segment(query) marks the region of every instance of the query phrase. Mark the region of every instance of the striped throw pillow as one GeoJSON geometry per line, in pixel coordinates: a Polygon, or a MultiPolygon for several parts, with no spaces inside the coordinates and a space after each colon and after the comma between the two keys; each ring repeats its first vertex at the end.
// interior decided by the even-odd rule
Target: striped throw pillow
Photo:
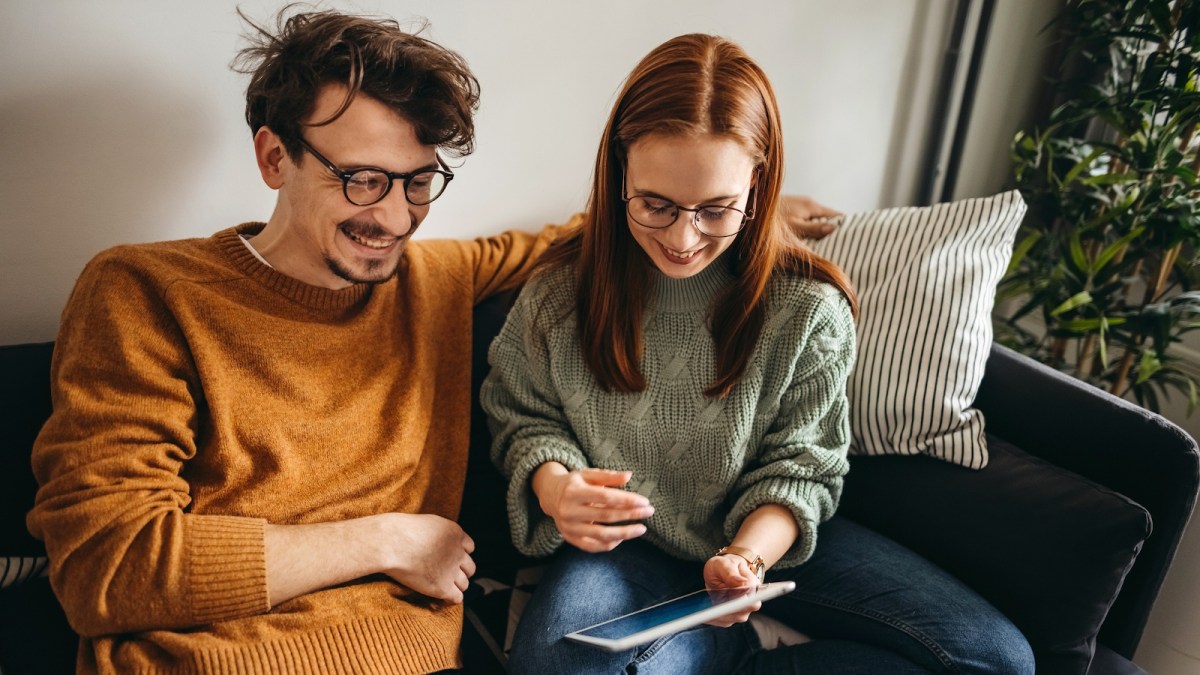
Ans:
{"type": "Polygon", "coordinates": [[[6,588],[36,577],[45,576],[48,569],[48,562],[45,556],[0,556],[0,589],[6,588]]]}
{"type": "Polygon", "coordinates": [[[984,468],[988,458],[982,413],[971,407],[980,384],[993,337],[991,319],[995,289],[1010,260],[1014,238],[1027,207],[1017,190],[993,196],[922,207],[902,207],[850,214],[833,234],[813,244],[814,251],[843,267],[860,297],[857,362],[849,380],[853,455],[923,454],[975,469],[984,468]]]}

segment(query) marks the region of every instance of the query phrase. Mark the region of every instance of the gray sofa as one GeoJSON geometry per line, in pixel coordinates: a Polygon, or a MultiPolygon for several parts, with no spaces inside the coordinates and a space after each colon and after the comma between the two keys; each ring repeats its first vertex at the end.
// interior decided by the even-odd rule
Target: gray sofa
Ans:
{"type": "MultiPolygon", "coordinates": [[[[1143,673],[1130,661],[1195,503],[1200,476],[1200,455],[1193,439],[1167,420],[1063,375],[1002,347],[994,346],[976,404],[986,415],[991,460],[986,470],[974,471],[923,457],[854,457],[840,512],[913,549],[966,582],[1004,611],[1028,637],[1037,655],[1039,673],[1143,673]]],[[[0,569],[6,587],[0,589],[0,674],[72,672],[77,642],[44,577],[29,562],[45,551],[25,530],[24,519],[36,488],[28,466],[31,444],[49,411],[48,375],[52,343],[0,346],[0,557],[15,563],[0,569]]],[[[468,673],[503,673],[504,644],[513,593],[523,593],[521,571],[539,562],[519,556],[509,542],[503,503],[503,480],[487,460],[489,437],[479,409],[472,420],[471,461],[461,522],[476,540],[478,572],[469,595],[463,654],[468,673]]],[[[504,320],[510,298],[501,296],[479,305],[474,319],[475,351],[473,371],[477,384],[486,369],[486,348],[504,320]]]]}

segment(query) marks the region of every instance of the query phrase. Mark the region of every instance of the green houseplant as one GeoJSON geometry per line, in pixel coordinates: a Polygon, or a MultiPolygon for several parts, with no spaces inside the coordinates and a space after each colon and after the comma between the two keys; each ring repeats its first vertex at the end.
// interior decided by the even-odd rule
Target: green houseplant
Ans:
{"type": "Polygon", "coordinates": [[[1159,411],[1163,396],[1176,391],[1187,396],[1189,416],[1198,401],[1196,379],[1182,368],[1177,348],[1183,335],[1200,327],[1200,291],[1193,291],[1200,230],[1200,134],[1197,127],[1200,122],[1200,3],[1193,0],[1069,0],[1055,24],[1062,39],[1062,63],[1057,80],[1057,105],[1043,126],[1016,136],[1012,148],[1016,181],[1030,207],[1007,273],[998,290],[996,333],[1001,342],[1116,394],[1135,397],[1141,405],[1159,411]]]}

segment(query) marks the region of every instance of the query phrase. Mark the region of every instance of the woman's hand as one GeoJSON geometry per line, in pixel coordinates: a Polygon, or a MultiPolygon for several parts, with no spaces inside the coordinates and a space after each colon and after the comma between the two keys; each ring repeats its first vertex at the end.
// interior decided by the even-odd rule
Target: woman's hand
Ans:
{"type": "Polygon", "coordinates": [[[830,234],[836,229],[834,224],[828,220],[842,215],[840,212],[825,206],[807,196],[799,195],[781,195],[780,209],[785,223],[792,234],[801,239],[820,239],[830,234]]]}
{"type": "Polygon", "coordinates": [[[593,553],[612,550],[623,541],[641,536],[647,531],[644,524],[633,522],[648,518],[655,512],[647,498],[639,494],[619,489],[631,479],[631,472],[590,468],[577,471],[569,471],[558,462],[548,462],[537,469],[532,480],[532,487],[544,512],[553,519],[564,540],[582,550],[593,553]]]}
{"type": "MultiPolygon", "coordinates": [[[[747,561],[738,555],[726,554],[711,557],[704,566],[703,574],[706,588],[712,590],[735,588],[756,588],[760,583],[747,561]]],[[[722,627],[726,627],[747,621],[752,613],[761,609],[761,602],[757,602],[735,613],[711,620],[707,624],[722,627]]]]}

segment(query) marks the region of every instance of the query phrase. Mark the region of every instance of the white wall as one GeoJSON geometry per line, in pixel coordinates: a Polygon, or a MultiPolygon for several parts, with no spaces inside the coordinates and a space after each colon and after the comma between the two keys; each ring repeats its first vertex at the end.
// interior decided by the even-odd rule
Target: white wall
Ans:
{"type": "MultiPolygon", "coordinates": [[[[483,84],[477,151],[462,167],[418,236],[472,236],[560,220],[584,205],[599,133],[622,79],[644,53],[670,36],[693,31],[721,33],[741,42],[771,76],[781,103],[788,156],[785,188],[848,211],[912,203],[919,186],[932,98],[953,7],[953,0],[807,0],[555,2],[551,1],[344,0],[321,5],[389,15],[415,26],[428,17],[428,35],[465,55],[483,84]]],[[[243,31],[234,0],[110,0],[4,0],[0,5],[0,184],[0,344],[53,339],[59,314],[79,269],[99,250],[118,243],[201,236],[243,221],[268,218],[274,197],[258,178],[243,114],[245,78],[228,69],[243,31]]],[[[1046,41],[1037,32],[1061,0],[1008,0],[998,5],[956,197],[988,194],[1001,188],[1008,175],[1007,145],[1015,130],[1026,123],[1046,41]]],[[[283,0],[247,0],[240,5],[254,19],[268,22],[283,0]]]]}
{"type": "MultiPolygon", "coordinates": [[[[846,211],[907,202],[892,193],[891,176],[911,171],[900,165],[905,146],[921,140],[896,120],[912,122],[911,106],[925,102],[919,88],[938,59],[951,0],[739,1],[584,2],[400,0],[359,1],[323,5],[391,15],[403,21],[428,16],[430,37],[464,54],[483,85],[483,103],[478,119],[478,150],[459,170],[450,191],[436,204],[419,236],[471,236],[560,220],[584,205],[599,133],[623,77],[645,52],[669,37],[695,30],[734,37],[763,64],[778,90],[788,144],[786,190],[813,194],[846,211]]],[[[80,269],[98,250],[119,243],[205,235],[242,221],[268,218],[274,195],[258,179],[242,108],[245,78],[228,70],[242,31],[234,1],[132,0],[5,0],[0,5],[0,251],[0,344],[53,339],[60,310],[80,269]]],[[[240,5],[251,17],[267,21],[282,1],[248,0],[240,5]]]]}

